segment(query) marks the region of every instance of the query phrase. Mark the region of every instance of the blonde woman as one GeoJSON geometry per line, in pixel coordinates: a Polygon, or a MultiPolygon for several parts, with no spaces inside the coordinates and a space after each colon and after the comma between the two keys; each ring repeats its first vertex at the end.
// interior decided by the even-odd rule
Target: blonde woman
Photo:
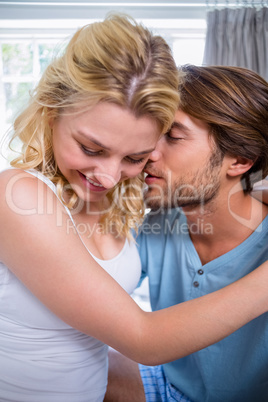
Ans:
{"type": "Polygon", "coordinates": [[[101,22],[86,26],[78,31],[71,40],[64,54],[53,62],[46,70],[27,108],[16,120],[14,126],[14,138],[22,142],[21,154],[12,163],[13,168],[1,173],[0,180],[1,233],[0,238],[0,379],[1,401],[32,402],[74,402],[103,401],[107,380],[107,343],[134,360],[147,364],[163,363],[186,355],[220,339],[267,310],[268,277],[264,266],[239,282],[206,297],[154,313],[143,312],[129,296],[137,284],[140,274],[140,262],[135,245],[130,236],[130,229],[138,226],[143,214],[141,191],[143,183],[140,174],[160,135],[169,128],[178,105],[178,74],[168,47],[164,41],[130,19],[122,16],[112,16],[101,22]]]}

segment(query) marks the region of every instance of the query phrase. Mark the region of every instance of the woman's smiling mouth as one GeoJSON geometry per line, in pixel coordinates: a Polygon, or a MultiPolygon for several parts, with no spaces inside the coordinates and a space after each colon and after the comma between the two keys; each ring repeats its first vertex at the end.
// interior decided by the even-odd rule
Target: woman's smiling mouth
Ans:
{"type": "Polygon", "coordinates": [[[78,171],[79,174],[84,184],[88,188],[92,191],[105,191],[108,189],[106,188],[98,182],[86,176],[80,172],[78,171]]]}

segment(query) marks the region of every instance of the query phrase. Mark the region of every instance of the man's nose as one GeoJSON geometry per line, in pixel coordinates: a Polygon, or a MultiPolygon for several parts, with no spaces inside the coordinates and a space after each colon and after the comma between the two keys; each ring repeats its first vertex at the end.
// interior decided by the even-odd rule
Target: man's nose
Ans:
{"type": "Polygon", "coordinates": [[[156,147],[156,149],[155,150],[151,152],[149,159],[149,161],[147,162],[153,161],[151,162],[155,162],[159,160],[161,155],[161,151],[156,147]]]}

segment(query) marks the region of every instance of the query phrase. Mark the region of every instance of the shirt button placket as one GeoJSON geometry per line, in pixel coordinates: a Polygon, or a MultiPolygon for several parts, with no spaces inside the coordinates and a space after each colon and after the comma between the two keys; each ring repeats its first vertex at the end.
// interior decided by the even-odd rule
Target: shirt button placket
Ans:
{"type": "MultiPolygon", "coordinates": [[[[193,286],[196,288],[198,288],[200,284],[199,281],[195,280],[193,283],[193,286]]],[[[197,274],[201,276],[201,275],[205,274],[204,273],[203,269],[198,269],[197,272],[197,274]]]]}

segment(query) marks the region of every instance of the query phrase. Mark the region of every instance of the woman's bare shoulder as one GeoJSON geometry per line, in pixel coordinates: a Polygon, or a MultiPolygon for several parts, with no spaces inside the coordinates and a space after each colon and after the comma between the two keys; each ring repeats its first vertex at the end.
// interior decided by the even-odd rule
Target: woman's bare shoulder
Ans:
{"type": "Polygon", "coordinates": [[[8,169],[0,173],[0,208],[8,213],[21,211],[25,215],[32,213],[46,203],[49,197],[50,202],[56,202],[56,197],[52,190],[41,180],[26,171],[19,169],[8,169]]]}
{"type": "Polygon", "coordinates": [[[1,172],[0,173],[0,186],[3,191],[4,189],[4,193],[5,195],[6,191],[11,191],[14,193],[20,192],[21,191],[25,192],[25,197],[26,195],[27,189],[28,191],[31,187],[33,188],[37,185],[38,181],[38,179],[37,178],[26,171],[21,169],[17,169],[13,168],[15,169],[8,169],[1,172]]]}

